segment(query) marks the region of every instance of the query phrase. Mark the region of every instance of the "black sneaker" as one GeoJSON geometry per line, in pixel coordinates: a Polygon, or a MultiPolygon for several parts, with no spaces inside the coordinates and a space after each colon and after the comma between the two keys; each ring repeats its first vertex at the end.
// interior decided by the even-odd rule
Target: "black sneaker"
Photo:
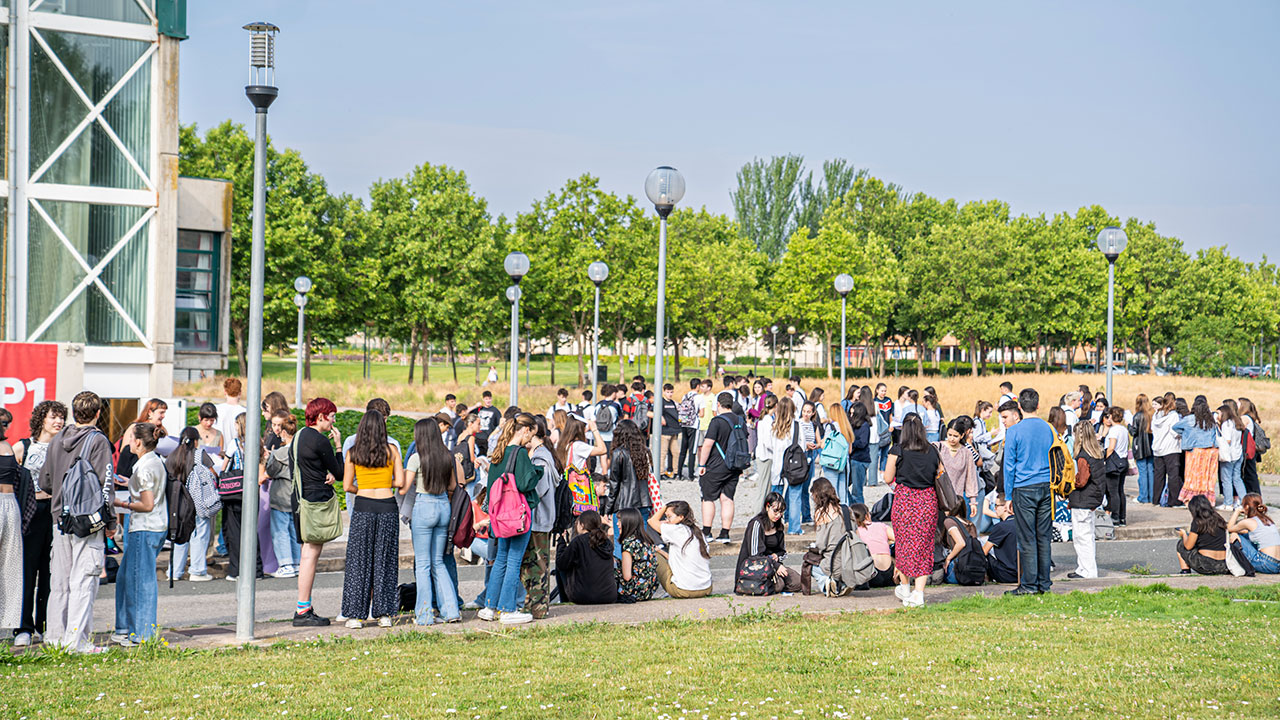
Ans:
{"type": "Polygon", "coordinates": [[[731,541],[728,530],[722,529],[716,539],[715,542],[722,544],[729,544],[731,541]]]}
{"type": "Polygon", "coordinates": [[[295,613],[291,624],[296,627],[317,627],[330,625],[330,619],[316,615],[313,609],[308,609],[306,613],[295,613]]]}

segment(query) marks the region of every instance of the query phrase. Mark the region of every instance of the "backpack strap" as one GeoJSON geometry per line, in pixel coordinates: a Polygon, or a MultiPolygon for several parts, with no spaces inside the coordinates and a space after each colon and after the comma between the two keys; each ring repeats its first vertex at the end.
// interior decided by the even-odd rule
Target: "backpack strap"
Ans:
{"type": "Polygon", "coordinates": [[[793,421],[793,431],[792,446],[798,445],[799,435],[799,421],[793,421]]]}

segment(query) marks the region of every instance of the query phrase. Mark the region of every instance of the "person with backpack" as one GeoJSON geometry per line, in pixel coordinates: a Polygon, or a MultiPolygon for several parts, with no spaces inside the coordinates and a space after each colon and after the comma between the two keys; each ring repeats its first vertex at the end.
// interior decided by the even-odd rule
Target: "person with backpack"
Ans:
{"type": "MultiPolygon", "coordinates": [[[[677,406],[677,414],[680,431],[680,441],[678,465],[680,479],[696,480],[696,468],[698,419],[696,399],[698,395],[697,388],[700,384],[700,378],[693,378],[690,382],[690,388],[683,396],[677,406]]],[[[755,423],[750,423],[753,428],[755,423]]]]}
{"type": "Polygon", "coordinates": [[[601,398],[594,410],[593,414],[596,431],[607,448],[611,446],[615,426],[622,416],[621,406],[613,399],[620,390],[618,386],[606,383],[599,388],[601,398]]]}
{"type": "Polygon", "coordinates": [[[856,587],[865,585],[875,578],[877,569],[867,546],[857,532],[858,528],[850,508],[839,503],[834,489],[824,478],[813,482],[812,493],[817,538],[806,557],[810,575],[810,591],[824,594],[830,597],[844,596],[856,587]]]}
{"type": "Polygon", "coordinates": [[[658,584],[657,573],[657,551],[645,527],[645,518],[637,509],[629,508],[617,512],[620,528],[618,536],[621,547],[621,557],[618,561],[616,571],[616,581],[618,592],[618,603],[633,603],[651,599],[658,584]]]}
{"type": "Polygon", "coordinates": [[[1241,397],[1237,399],[1239,419],[1244,423],[1248,437],[1245,454],[1241,467],[1241,474],[1246,493],[1261,494],[1258,472],[1258,463],[1262,460],[1262,456],[1270,449],[1270,442],[1262,425],[1256,406],[1249,398],[1241,397]]]}
{"type": "Polygon", "coordinates": [[[267,486],[269,505],[269,524],[273,548],[278,564],[277,570],[270,575],[277,578],[296,578],[301,560],[301,546],[294,532],[291,515],[293,488],[292,469],[290,463],[290,452],[292,440],[297,430],[297,419],[287,410],[275,410],[271,420],[274,429],[276,447],[268,452],[259,483],[267,486]]]}
{"type": "Polygon", "coordinates": [[[701,496],[704,543],[710,542],[716,500],[720,503],[721,530],[715,542],[726,544],[730,543],[729,532],[734,516],[734,499],[740,474],[750,463],[750,456],[747,450],[745,425],[733,411],[734,398],[732,393],[722,392],[717,396],[712,418],[699,451],[698,473],[701,496]]]}
{"type": "MultiPolygon", "coordinates": [[[[772,415],[772,421],[768,426],[768,431],[758,439],[757,454],[772,461],[768,481],[765,486],[771,491],[787,497],[791,481],[798,481],[796,495],[802,490],[805,477],[793,477],[784,480],[783,473],[788,461],[787,453],[794,449],[791,455],[793,475],[804,463],[797,464],[796,460],[805,461],[805,449],[800,439],[800,429],[795,406],[790,398],[780,397],[772,415]]],[[[799,502],[792,502],[796,512],[801,508],[799,502]]]]}
{"type": "MultiPolygon", "coordinates": [[[[660,536],[667,549],[658,549],[657,568],[658,581],[670,597],[678,599],[702,598],[712,594],[713,584],[708,546],[704,538],[698,531],[691,507],[685,501],[673,501],[666,504],[661,511],[650,516],[648,526],[660,536]]],[[[732,414],[732,408],[726,405],[721,414],[732,414]]],[[[720,397],[728,397],[731,404],[733,399],[729,393],[722,393],[720,397]]]]}
{"type": "Polygon", "coordinates": [[[978,540],[973,525],[964,519],[965,509],[961,504],[948,510],[942,522],[942,538],[947,554],[943,561],[946,583],[969,586],[981,585],[985,582],[987,571],[987,559],[978,540]]]}
{"type": "MultiPolygon", "coordinates": [[[[564,601],[580,605],[612,604],[618,602],[618,587],[612,550],[614,543],[607,533],[599,513],[587,510],[576,518],[573,539],[565,545],[559,547],[556,554],[556,567],[557,583],[564,601]]],[[[622,423],[631,423],[630,419],[622,423]]]]}
{"type": "MultiPolygon", "coordinates": [[[[50,586],[50,556],[53,542],[54,522],[50,504],[50,495],[36,487],[35,492],[35,511],[22,533],[22,581],[21,624],[15,629],[14,648],[32,645],[35,634],[45,634],[50,586]]],[[[37,477],[46,459],[51,440],[65,427],[68,412],[66,406],[60,402],[48,400],[35,405],[29,420],[30,437],[22,440],[14,449],[17,462],[28,471],[33,479],[37,477]]]]}
{"type": "Polygon", "coordinates": [[[559,518],[556,498],[557,486],[564,482],[564,468],[559,463],[550,440],[550,431],[543,417],[537,415],[534,419],[537,426],[535,436],[530,440],[529,453],[531,461],[542,473],[535,491],[538,498],[537,504],[532,509],[530,540],[522,560],[520,572],[526,598],[525,609],[536,620],[546,618],[551,600],[550,575],[551,553],[551,537],[559,518]]]}
{"type": "Polygon", "coordinates": [[[1072,526],[1071,530],[1073,547],[1077,557],[1077,566],[1067,577],[1073,579],[1090,579],[1097,578],[1095,510],[1102,504],[1106,470],[1106,454],[1089,420],[1077,421],[1074,433],[1076,471],[1075,476],[1075,489],[1069,494],[1067,499],[1071,514],[1072,526]]]}
{"type": "MultiPolygon", "coordinates": [[[[605,493],[601,500],[601,514],[612,516],[615,539],[620,537],[619,519],[617,513],[625,509],[636,509],[645,519],[651,514],[653,502],[650,496],[648,482],[651,471],[648,447],[641,432],[631,420],[622,420],[615,429],[615,439],[611,453],[605,493]]],[[[621,559],[621,543],[616,542],[613,553],[616,559],[621,559]]]]}
{"type": "Polygon", "coordinates": [[[894,539],[892,528],[888,523],[872,521],[870,509],[864,503],[856,503],[849,508],[859,536],[866,545],[876,569],[876,574],[868,583],[854,587],[855,591],[873,588],[888,587],[894,584],[894,568],[892,550],[894,539]]]}
{"type": "MultiPolygon", "coordinates": [[[[213,580],[207,571],[207,551],[211,536],[212,517],[216,515],[221,506],[221,499],[216,493],[213,459],[208,456],[201,445],[199,430],[194,426],[187,426],[179,435],[178,446],[171,452],[166,460],[166,471],[171,478],[180,478],[190,483],[193,472],[197,473],[205,484],[205,489],[213,492],[203,499],[213,508],[205,515],[197,515],[195,527],[187,543],[174,545],[172,561],[168,570],[168,579],[179,579],[187,569],[188,559],[190,563],[190,572],[188,578],[191,582],[203,582],[213,580]]],[[[292,521],[289,520],[288,531],[292,535],[292,521]]]]}
{"type": "Polygon", "coordinates": [[[788,568],[784,563],[786,554],[786,530],[783,519],[787,511],[787,502],[780,493],[770,492],[765,498],[762,510],[747,523],[735,570],[735,593],[750,595],[764,595],[782,592],[795,593],[801,590],[800,572],[788,568]],[[758,569],[766,569],[766,576],[757,576],[758,569]],[[743,587],[749,578],[749,589],[743,587]]]}
{"type": "MultiPolygon", "coordinates": [[[[222,503],[222,519],[228,558],[226,580],[237,581],[240,573],[243,507],[242,492],[244,479],[245,453],[251,451],[244,446],[245,438],[245,413],[241,412],[236,418],[234,425],[235,436],[227,441],[231,451],[224,454],[224,461],[219,473],[219,485],[222,503]],[[229,480],[235,490],[229,493],[225,491],[229,480]]],[[[262,566],[262,558],[260,553],[255,556],[255,577],[259,579],[265,578],[262,566]]]]}
{"type": "Polygon", "coordinates": [[[135,423],[130,446],[136,458],[129,480],[129,500],[114,499],[114,506],[128,511],[132,516],[124,554],[117,575],[115,591],[115,629],[110,640],[124,647],[132,647],[157,634],[156,617],[158,582],[155,570],[158,555],[164,544],[168,523],[165,486],[167,474],[164,463],[154,451],[159,440],[157,427],[149,423],[135,423]]]}
{"type": "Polygon", "coordinates": [[[848,415],[841,404],[831,402],[828,408],[828,427],[823,446],[818,459],[823,468],[823,475],[835,489],[838,497],[847,500],[849,496],[849,480],[852,470],[850,463],[854,433],[850,425],[848,415]]]}
{"type": "Polygon", "coordinates": [[[477,615],[483,621],[497,620],[503,624],[524,624],[533,621],[532,614],[518,611],[517,599],[521,589],[520,568],[530,537],[532,513],[539,503],[537,488],[544,471],[533,464],[527,448],[536,439],[537,427],[532,414],[520,412],[502,425],[500,434],[491,444],[488,484],[488,508],[491,533],[495,538],[494,565],[486,583],[485,605],[477,615]]]}
{"type": "Polygon", "coordinates": [[[434,623],[433,603],[439,608],[443,622],[452,623],[461,621],[456,587],[445,566],[444,558],[449,542],[446,532],[451,516],[450,496],[459,490],[462,474],[461,462],[445,448],[435,417],[417,420],[414,426],[414,449],[408,460],[399,494],[404,495],[411,491],[419,495],[414,500],[411,533],[414,550],[414,574],[417,593],[414,611],[415,625],[426,626],[434,623]]]}
{"type": "MultiPolygon", "coordinates": [[[[344,456],[343,488],[346,493],[356,492],[350,515],[342,598],[342,615],[347,618],[346,627],[359,630],[365,617],[377,618],[380,627],[390,627],[398,610],[399,509],[394,496],[404,485],[404,470],[398,448],[388,441],[385,416],[375,410],[364,412],[357,429],[356,442],[344,456]]],[[[457,462],[449,457],[442,472],[434,464],[427,469],[439,472],[447,485],[457,481],[453,470],[457,462]]],[[[435,439],[439,440],[438,425],[433,417],[422,420],[435,428],[435,439]]],[[[438,483],[433,483],[428,490],[438,490],[438,483]]],[[[434,510],[439,504],[433,501],[428,503],[434,510]]]]}
{"type": "Polygon", "coordinates": [[[852,505],[864,502],[864,489],[871,464],[870,448],[872,444],[871,438],[873,422],[868,415],[866,404],[859,400],[855,400],[851,407],[848,423],[848,430],[852,433],[849,444],[849,478],[846,504],[852,505]]]}
{"type": "Polygon", "coordinates": [[[934,481],[943,470],[942,460],[936,448],[927,440],[922,420],[918,414],[910,411],[902,420],[900,442],[891,447],[883,478],[894,494],[891,520],[895,538],[895,560],[902,581],[894,591],[905,607],[918,607],[924,604],[924,588],[933,571],[935,539],[939,504],[934,481]]]}
{"type": "Polygon", "coordinates": [[[104,533],[116,534],[116,521],[108,501],[113,483],[111,442],[96,428],[103,405],[100,396],[90,391],[82,391],[74,397],[71,405],[73,424],[66,427],[51,439],[45,461],[37,478],[38,487],[52,496],[50,503],[56,524],[51,561],[49,612],[45,643],[77,653],[95,653],[105,651],[92,644],[93,608],[104,560],[104,533]],[[82,512],[90,502],[97,504],[101,517],[82,512]],[[96,489],[99,495],[95,500],[92,492],[96,489]]]}

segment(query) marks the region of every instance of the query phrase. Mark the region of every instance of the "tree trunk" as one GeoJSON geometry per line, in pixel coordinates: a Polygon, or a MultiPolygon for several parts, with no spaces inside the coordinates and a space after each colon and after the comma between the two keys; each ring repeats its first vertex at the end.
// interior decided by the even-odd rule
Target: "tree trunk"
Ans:
{"type": "Polygon", "coordinates": [[[1144,330],[1144,338],[1148,363],[1148,367],[1147,374],[1153,374],[1155,363],[1152,350],[1150,326],[1147,326],[1144,330]]]}
{"type": "Polygon", "coordinates": [[[978,342],[980,371],[982,375],[987,375],[987,347],[983,341],[979,340],[978,342]]]}
{"type": "Polygon", "coordinates": [[[310,330],[304,331],[304,346],[303,350],[304,354],[304,380],[311,381],[311,355],[312,335],[310,330]]]}
{"type": "Polygon", "coordinates": [[[477,329],[473,336],[473,360],[475,375],[475,383],[480,384],[481,380],[479,338],[479,333],[477,329]]]}
{"type": "Polygon", "coordinates": [[[449,333],[446,338],[447,344],[447,349],[449,360],[451,366],[453,379],[456,384],[458,381],[456,355],[456,349],[454,343],[454,338],[453,333],[449,333]]]}
{"type": "Polygon", "coordinates": [[[673,370],[674,384],[678,386],[681,379],[681,351],[682,343],[680,339],[674,339],[673,344],[673,370]]]}
{"type": "Polygon", "coordinates": [[[1041,372],[1042,367],[1041,360],[1042,360],[1041,351],[1042,335],[1038,331],[1036,338],[1036,344],[1034,349],[1035,365],[1035,371],[1037,374],[1041,372]]]}
{"type": "Polygon", "coordinates": [[[917,377],[924,378],[924,360],[925,344],[923,339],[918,331],[914,332],[917,358],[917,377]]]}
{"type": "Polygon", "coordinates": [[[411,327],[409,344],[411,352],[407,384],[412,384],[414,380],[415,368],[418,350],[418,342],[417,327],[411,327]]]}
{"type": "Polygon", "coordinates": [[[243,325],[238,323],[232,323],[232,329],[235,340],[237,364],[238,364],[237,374],[244,375],[247,371],[247,362],[244,333],[245,329],[243,325]]]}
{"type": "Polygon", "coordinates": [[[585,331],[579,327],[577,334],[577,340],[578,348],[577,352],[578,372],[578,383],[577,387],[580,388],[584,386],[586,377],[586,372],[584,362],[584,353],[586,338],[585,331]]]}
{"type": "Polygon", "coordinates": [[[709,352],[709,363],[708,368],[710,377],[715,378],[718,374],[719,362],[717,340],[714,334],[709,336],[708,342],[709,352]]]}
{"type": "Polygon", "coordinates": [[[882,337],[877,340],[876,360],[877,366],[877,377],[883,377],[885,373],[886,352],[885,343],[885,339],[882,337]]]}
{"type": "Polygon", "coordinates": [[[558,353],[558,334],[554,331],[551,332],[551,353],[550,376],[550,384],[555,386],[556,382],[555,376],[556,362],[556,357],[558,353]]]}
{"type": "MultiPolygon", "coordinates": [[[[827,379],[834,379],[833,368],[832,337],[832,331],[829,326],[824,326],[826,355],[827,379]]],[[[842,356],[842,363],[843,361],[844,347],[840,349],[842,356]]]]}
{"type": "Polygon", "coordinates": [[[971,336],[968,339],[969,343],[971,374],[972,377],[978,377],[978,364],[979,360],[978,355],[978,344],[975,338],[971,336]]]}
{"type": "Polygon", "coordinates": [[[423,361],[422,384],[425,385],[429,380],[429,371],[431,360],[431,345],[427,338],[427,330],[424,325],[420,331],[420,341],[423,345],[423,361]]]}

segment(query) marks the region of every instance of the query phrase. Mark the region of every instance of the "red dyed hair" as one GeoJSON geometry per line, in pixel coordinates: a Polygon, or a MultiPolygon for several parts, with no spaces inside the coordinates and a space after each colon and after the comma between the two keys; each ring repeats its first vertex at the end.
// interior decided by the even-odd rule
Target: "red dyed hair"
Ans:
{"type": "Polygon", "coordinates": [[[309,401],[305,410],[305,422],[307,427],[314,426],[319,417],[337,412],[336,405],[329,398],[318,397],[309,401]]]}

